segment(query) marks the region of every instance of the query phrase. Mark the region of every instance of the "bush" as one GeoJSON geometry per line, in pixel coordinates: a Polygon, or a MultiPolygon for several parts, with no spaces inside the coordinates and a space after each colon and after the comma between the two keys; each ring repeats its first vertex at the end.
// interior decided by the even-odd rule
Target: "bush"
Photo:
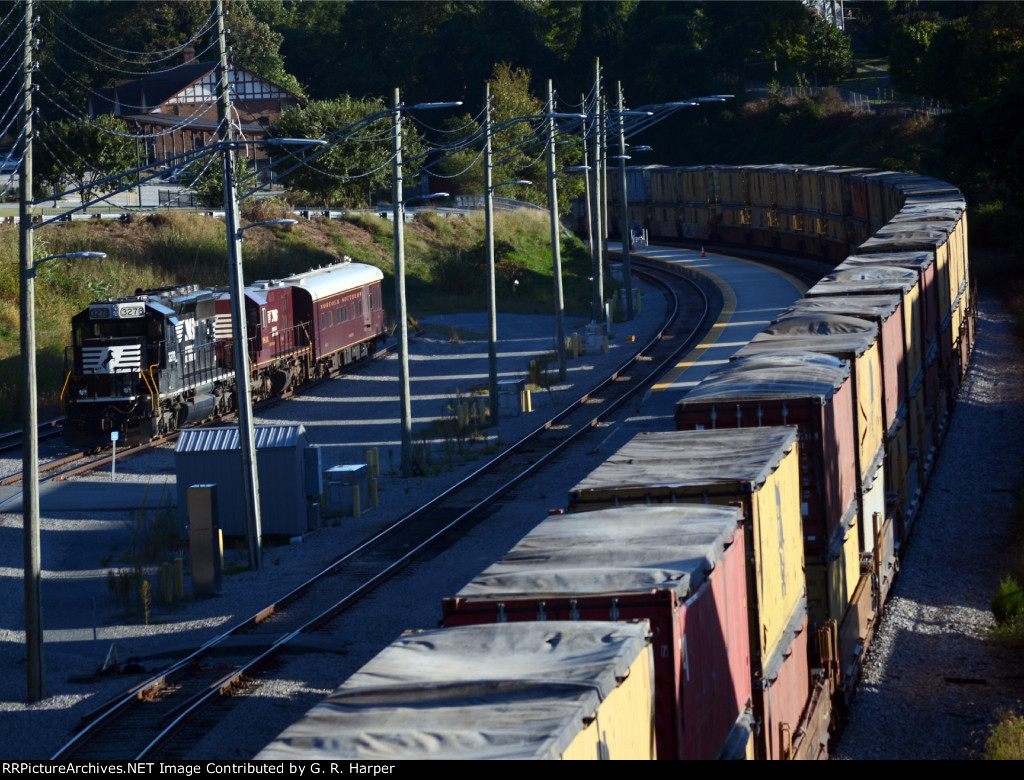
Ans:
{"type": "Polygon", "coordinates": [[[243,219],[251,223],[295,218],[293,209],[288,203],[278,198],[253,198],[242,201],[241,210],[241,215],[243,219]]]}
{"type": "Polygon", "coordinates": [[[1003,713],[985,744],[985,760],[1019,760],[1024,759],[1024,716],[1008,713],[1003,713]]]}
{"type": "Polygon", "coordinates": [[[1021,617],[1024,613],[1024,590],[1016,579],[1012,576],[1008,576],[1001,581],[999,588],[993,597],[990,606],[997,623],[1003,625],[1019,622],[1021,617]]]}

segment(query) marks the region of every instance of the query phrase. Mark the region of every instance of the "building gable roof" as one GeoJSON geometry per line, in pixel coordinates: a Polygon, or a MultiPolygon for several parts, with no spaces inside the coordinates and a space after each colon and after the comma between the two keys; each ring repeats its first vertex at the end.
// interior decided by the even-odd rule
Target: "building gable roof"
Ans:
{"type": "MultiPolygon", "coordinates": [[[[120,82],[109,88],[95,90],[90,93],[89,108],[91,117],[101,114],[134,115],[151,113],[162,106],[173,103],[213,103],[215,99],[216,61],[189,63],[135,80],[120,82]]],[[[272,98],[298,101],[298,97],[284,88],[232,63],[229,76],[234,99],[272,98]],[[254,84],[260,94],[253,93],[254,84]]]]}

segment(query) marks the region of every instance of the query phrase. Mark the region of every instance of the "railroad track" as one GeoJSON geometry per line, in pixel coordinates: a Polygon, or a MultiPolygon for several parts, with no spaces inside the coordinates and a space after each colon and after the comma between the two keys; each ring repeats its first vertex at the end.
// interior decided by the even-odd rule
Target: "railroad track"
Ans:
{"type": "Polygon", "coordinates": [[[595,388],[447,491],[349,552],[291,592],[210,641],[196,651],[87,716],[84,728],[53,757],[62,760],[143,759],[174,759],[190,746],[189,727],[207,705],[238,689],[247,687],[291,640],[336,618],[361,598],[425,552],[457,540],[456,531],[462,531],[487,512],[497,498],[534,473],[570,445],[619,410],[629,399],[646,390],[703,332],[709,315],[707,298],[692,281],[670,270],[651,267],[638,271],[661,283],[670,294],[674,305],[659,332],[631,359],[595,388]],[[683,293],[692,298],[696,289],[702,302],[699,312],[681,310],[678,302],[683,293]]]}
{"type": "MultiPolygon", "coordinates": [[[[64,417],[60,417],[40,423],[37,427],[37,433],[39,440],[55,437],[61,434],[64,417]]],[[[0,434],[0,453],[16,450],[21,448],[23,435],[21,430],[0,434]]]]}
{"type": "MultiPolygon", "coordinates": [[[[41,463],[39,469],[41,475],[46,475],[46,481],[59,481],[110,465],[113,458],[111,454],[98,454],[82,451],[41,463]],[[63,467],[83,460],[87,461],[67,469],[63,467]]],[[[299,396],[323,382],[344,377],[349,372],[345,371],[304,385],[295,390],[263,401],[255,406],[255,411],[262,411],[283,400],[299,396]]],[[[118,457],[124,458],[176,440],[181,431],[175,431],[167,435],[141,444],[128,447],[123,446],[118,449],[118,457]]],[[[38,440],[59,436],[64,418],[60,417],[38,425],[38,440]]],[[[0,434],[0,452],[12,451],[21,448],[23,431],[0,434]]],[[[230,424],[237,421],[237,417],[233,414],[212,418],[196,427],[230,424]]],[[[395,350],[395,346],[391,345],[378,350],[368,359],[372,361],[385,357],[395,350]]],[[[0,486],[19,484],[24,476],[20,473],[0,479],[0,486]]]]}

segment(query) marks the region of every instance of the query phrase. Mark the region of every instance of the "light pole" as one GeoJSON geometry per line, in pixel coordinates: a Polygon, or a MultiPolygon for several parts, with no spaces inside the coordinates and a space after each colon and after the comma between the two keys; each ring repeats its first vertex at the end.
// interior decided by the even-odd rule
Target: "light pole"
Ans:
{"type": "Polygon", "coordinates": [[[520,180],[492,183],[492,138],[490,92],[490,84],[485,86],[485,145],[484,149],[485,197],[485,241],[487,262],[488,306],[488,353],[490,418],[492,425],[497,425],[499,418],[497,339],[497,316],[496,305],[493,194],[494,190],[501,186],[512,185],[531,185],[529,180],[520,180]]]}
{"type": "MultiPolygon", "coordinates": [[[[626,172],[626,162],[630,159],[630,155],[625,154],[626,146],[624,134],[620,126],[620,154],[610,158],[619,161],[620,232],[623,275],[623,281],[626,292],[626,319],[630,321],[633,317],[633,301],[631,283],[631,252],[632,232],[629,220],[627,197],[626,172]]],[[[648,151],[653,150],[648,146],[637,146],[632,149],[633,152],[648,151]]]]}
{"type": "Polygon", "coordinates": [[[549,78],[547,108],[548,112],[547,167],[547,187],[550,213],[556,319],[556,349],[559,366],[559,380],[564,381],[567,374],[564,317],[564,302],[561,269],[559,222],[557,204],[557,172],[555,138],[555,120],[553,83],[549,78]]]}
{"type": "MultiPolygon", "coordinates": [[[[412,476],[412,432],[408,353],[408,330],[405,279],[404,236],[404,217],[403,208],[406,202],[422,199],[448,197],[448,193],[440,193],[403,200],[402,135],[402,107],[399,88],[395,88],[393,96],[393,185],[396,311],[398,346],[402,477],[412,476]]],[[[442,108],[461,106],[460,102],[414,104],[409,109],[442,108]]]]}
{"type": "Polygon", "coordinates": [[[422,200],[448,198],[450,193],[435,193],[401,200],[400,158],[396,158],[399,172],[395,180],[394,188],[396,197],[393,214],[394,222],[396,309],[399,368],[399,380],[402,477],[412,477],[412,432],[411,399],[408,348],[408,319],[405,282],[404,229],[404,207],[407,203],[422,200]]]}
{"type": "MultiPolygon", "coordinates": [[[[234,165],[234,148],[249,142],[232,140],[229,123],[229,138],[221,143],[224,188],[225,218],[228,245],[233,348],[237,390],[239,442],[243,484],[243,508],[245,513],[250,567],[256,571],[262,566],[261,543],[261,523],[256,449],[252,413],[252,403],[249,385],[250,373],[244,299],[244,274],[242,260],[241,242],[244,231],[259,225],[296,224],[294,219],[274,220],[241,226],[234,165]]],[[[310,139],[276,138],[267,142],[271,145],[323,146],[326,141],[310,139]]],[[[225,102],[227,93],[226,63],[221,65],[225,82],[222,87],[225,102]]],[[[222,108],[223,116],[230,116],[230,111],[222,108]]]]}
{"type": "MultiPolygon", "coordinates": [[[[620,239],[622,248],[623,266],[623,282],[626,293],[626,320],[631,321],[634,317],[632,292],[629,237],[631,232],[627,235],[628,221],[628,211],[626,200],[627,195],[625,178],[626,160],[630,158],[626,154],[625,123],[624,118],[627,113],[624,108],[622,84],[618,81],[617,110],[618,116],[620,192],[621,205],[620,230],[620,239]]],[[[652,112],[638,112],[628,112],[635,115],[652,116],[652,112]]],[[[648,150],[651,147],[635,147],[635,151],[648,150]]]]}
{"type": "Polygon", "coordinates": [[[238,210],[231,155],[225,151],[226,210],[231,276],[230,295],[238,410],[239,441],[243,482],[243,503],[245,508],[250,567],[257,571],[262,565],[261,542],[261,520],[254,425],[252,415],[252,401],[249,384],[250,370],[244,300],[244,274],[242,264],[241,242],[245,231],[258,226],[295,224],[297,220],[285,219],[254,223],[242,227],[238,225],[238,210]]]}
{"type": "Polygon", "coordinates": [[[489,377],[489,401],[491,424],[497,425],[499,417],[497,343],[496,266],[494,231],[493,195],[494,190],[501,186],[514,185],[530,186],[533,182],[526,180],[514,180],[491,184],[492,171],[490,165],[490,136],[486,141],[485,164],[485,240],[487,264],[488,306],[488,355],[489,377]]]}
{"type": "Polygon", "coordinates": [[[20,308],[21,352],[23,367],[22,435],[23,439],[23,529],[24,583],[26,622],[26,649],[28,672],[29,701],[39,701],[45,694],[45,675],[43,659],[43,636],[41,606],[41,562],[38,475],[38,396],[36,365],[35,304],[34,284],[37,270],[43,263],[59,258],[105,258],[107,253],[86,251],[51,255],[33,262],[30,257],[23,259],[21,278],[21,304],[20,308]]]}

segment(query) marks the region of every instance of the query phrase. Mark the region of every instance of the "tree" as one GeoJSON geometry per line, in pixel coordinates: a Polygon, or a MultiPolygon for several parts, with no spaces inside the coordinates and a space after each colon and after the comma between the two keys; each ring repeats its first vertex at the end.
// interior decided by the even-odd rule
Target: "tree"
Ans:
{"type": "MultiPolygon", "coordinates": [[[[224,188],[223,165],[219,152],[212,155],[201,157],[187,166],[180,179],[194,192],[199,203],[204,206],[220,208],[224,206],[224,188]]],[[[234,160],[234,176],[236,182],[251,173],[253,169],[252,162],[247,158],[239,157],[234,160]]]]}
{"type": "MultiPolygon", "coordinates": [[[[495,65],[488,83],[491,91],[492,153],[492,182],[496,184],[524,180],[533,184],[504,186],[495,192],[499,196],[540,204],[547,204],[545,155],[546,127],[541,118],[545,111],[545,103],[530,91],[531,74],[528,70],[514,67],[505,61],[495,65]]],[[[483,195],[484,185],[482,125],[465,116],[450,122],[452,128],[463,127],[463,137],[480,136],[480,141],[470,147],[449,155],[435,166],[442,176],[451,177],[450,190],[458,194],[483,195]]],[[[566,208],[582,186],[579,178],[566,175],[559,178],[560,204],[566,208]]],[[[564,167],[577,163],[582,155],[578,145],[559,145],[558,165],[564,167]]]]}
{"type": "Polygon", "coordinates": [[[922,64],[926,57],[931,40],[939,28],[938,22],[929,20],[922,20],[915,23],[906,25],[894,32],[890,44],[889,56],[890,68],[890,77],[894,86],[900,90],[914,94],[923,94],[925,78],[922,64]]]}
{"type": "Polygon", "coordinates": [[[110,192],[134,183],[136,177],[123,177],[116,181],[98,185],[99,181],[135,168],[138,164],[136,140],[130,136],[133,130],[126,122],[110,115],[102,115],[88,122],[65,120],[45,125],[34,153],[34,183],[42,185],[56,193],[69,189],[80,189],[81,203],[86,204],[98,192],[110,192]]]}
{"type": "MultiPolygon", "coordinates": [[[[391,114],[383,100],[376,98],[355,99],[348,95],[335,100],[313,101],[304,106],[288,108],[268,130],[269,138],[304,138],[329,140],[329,147],[311,150],[309,156],[316,155],[283,177],[287,187],[307,193],[324,205],[347,205],[368,204],[373,194],[382,189],[389,190],[392,179],[391,160],[393,139],[391,114]],[[378,118],[366,121],[373,114],[381,114],[378,118]]],[[[403,158],[411,162],[404,172],[408,178],[419,165],[415,159],[424,151],[422,140],[410,122],[403,123],[403,158]]],[[[266,150],[272,160],[278,161],[275,170],[282,173],[297,164],[296,158],[282,159],[296,150],[290,146],[267,146],[266,150]]]]}
{"type": "Polygon", "coordinates": [[[280,53],[284,35],[277,31],[262,17],[275,21],[278,3],[233,2],[231,6],[230,29],[230,41],[232,62],[304,98],[304,91],[298,80],[285,69],[284,58],[280,53]]]}
{"type": "Polygon", "coordinates": [[[852,46],[848,37],[839,29],[821,17],[814,17],[807,38],[807,64],[814,76],[830,84],[846,78],[854,69],[852,46]]]}

